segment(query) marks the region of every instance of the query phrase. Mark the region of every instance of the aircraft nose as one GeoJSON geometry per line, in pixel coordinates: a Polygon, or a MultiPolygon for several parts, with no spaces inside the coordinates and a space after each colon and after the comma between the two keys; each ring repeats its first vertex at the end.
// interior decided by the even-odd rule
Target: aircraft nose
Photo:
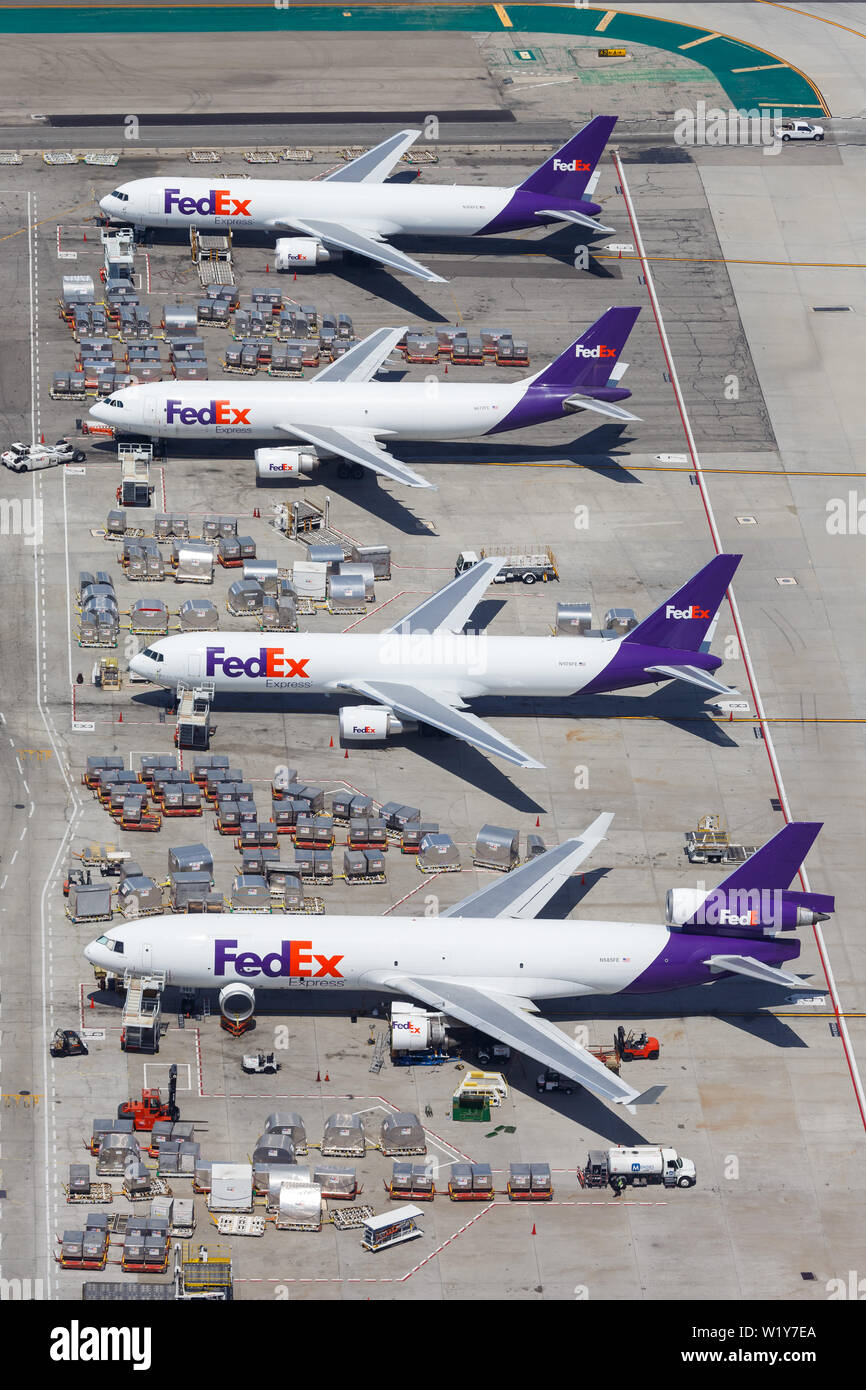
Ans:
{"type": "Polygon", "coordinates": [[[88,413],[95,420],[106,423],[111,423],[111,419],[107,414],[108,406],[103,403],[97,403],[90,407],[88,413]]]}
{"type": "Polygon", "coordinates": [[[144,657],[143,653],[139,653],[128,662],[128,669],[133,673],[142,677],[146,677],[150,675],[149,663],[148,659],[144,657]]]}

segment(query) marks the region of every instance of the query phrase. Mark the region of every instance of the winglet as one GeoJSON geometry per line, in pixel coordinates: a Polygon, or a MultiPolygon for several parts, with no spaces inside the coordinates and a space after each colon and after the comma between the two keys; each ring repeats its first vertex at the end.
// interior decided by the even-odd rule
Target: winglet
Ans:
{"type": "Polygon", "coordinates": [[[656,1104],[666,1087],[665,1085],[653,1085],[642,1093],[629,1100],[624,1100],[616,1103],[627,1105],[630,1109],[631,1106],[656,1104]]]}

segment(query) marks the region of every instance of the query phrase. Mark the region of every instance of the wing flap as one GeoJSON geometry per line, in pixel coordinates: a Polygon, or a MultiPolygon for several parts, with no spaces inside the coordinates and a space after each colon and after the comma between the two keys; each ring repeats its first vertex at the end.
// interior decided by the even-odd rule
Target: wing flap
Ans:
{"type": "Polygon", "coordinates": [[[499,572],[503,563],[502,557],[490,557],[467,569],[419,605],[387,631],[403,635],[444,631],[457,633],[461,632],[484,592],[499,572]]]}
{"type": "Polygon", "coordinates": [[[677,679],[700,688],[717,695],[730,695],[739,693],[734,687],[730,687],[717,680],[710,674],[697,667],[685,664],[681,665],[658,665],[647,667],[646,670],[660,675],[666,678],[677,679]]]}
{"type": "Polygon", "coordinates": [[[412,144],[418,139],[422,132],[415,129],[406,129],[391,136],[375,147],[326,175],[320,182],[380,183],[385,180],[393,167],[412,144]]]}
{"type": "Polygon", "coordinates": [[[470,917],[534,919],[559,889],[604,838],[613,818],[612,813],[602,813],[580,837],[570,839],[514,870],[503,878],[494,881],[443,912],[439,916],[454,918],[470,917]]]}
{"type": "Polygon", "coordinates": [[[346,458],[365,468],[408,486],[436,490],[435,485],[429,482],[381,447],[372,432],[347,428],[340,429],[331,427],[302,425],[293,421],[280,423],[277,427],[285,432],[312,444],[325,452],[346,458]]]}
{"type": "Polygon", "coordinates": [[[395,328],[381,328],[369,335],[343,355],[324,367],[312,378],[312,382],[368,382],[383,365],[405,331],[405,327],[395,328]]]}
{"type": "Polygon", "coordinates": [[[346,680],[339,685],[385,705],[409,719],[430,725],[475,747],[484,753],[501,758],[519,767],[537,769],[544,766],[470,712],[457,709],[450,701],[455,698],[455,692],[443,692],[436,689],[431,684],[411,686],[387,682],[369,682],[361,680],[346,680]]]}
{"type": "MultiPolygon", "coordinates": [[[[642,1095],[546,1019],[526,1013],[519,1001],[508,996],[493,994],[464,983],[441,981],[428,977],[403,977],[388,979],[389,988],[399,987],[427,1004],[533,1058],[543,1065],[564,1075],[607,1101],[629,1105],[644,1103],[642,1095]]],[[[654,1087],[645,1095],[654,1102],[661,1088],[654,1087]]]]}

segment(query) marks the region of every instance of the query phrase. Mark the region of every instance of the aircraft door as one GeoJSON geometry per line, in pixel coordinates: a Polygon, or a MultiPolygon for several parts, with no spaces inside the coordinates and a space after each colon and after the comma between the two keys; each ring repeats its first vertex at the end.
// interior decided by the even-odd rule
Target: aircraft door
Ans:
{"type": "Polygon", "coordinates": [[[189,679],[196,680],[204,679],[204,657],[201,651],[188,653],[187,664],[187,675],[189,679]]]}
{"type": "Polygon", "coordinates": [[[141,948],[141,966],[144,971],[150,971],[152,967],[152,947],[150,943],[142,943],[141,948]]]}

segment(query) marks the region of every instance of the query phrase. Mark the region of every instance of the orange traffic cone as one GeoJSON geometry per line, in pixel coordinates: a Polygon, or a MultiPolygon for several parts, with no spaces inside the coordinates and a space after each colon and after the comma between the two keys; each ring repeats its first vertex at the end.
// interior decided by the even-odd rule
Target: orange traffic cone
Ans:
{"type": "Polygon", "coordinates": [[[321,1082],[321,1078],[320,1073],[321,1072],[317,1071],[316,1082],[319,1083],[321,1082]]]}
{"type": "Polygon", "coordinates": [[[123,718],[122,711],[121,711],[118,716],[118,723],[122,723],[123,722],[123,718]]]}
{"type": "Polygon", "coordinates": [[[326,1083],[330,1081],[329,1074],[326,1072],[324,1080],[326,1083]]]}
{"type": "Polygon", "coordinates": [[[536,828],[540,828],[540,818],[541,817],[537,816],[536,821],[536,828]]]}
{"type": "Polygon", "coordinates": [[[86,244],[87,239],[86,230],[83,234],[83,240],[86,244]]]}
{"type": "Polygon", "coordinates": [[[329,748],[333,748],[334,744],[333,737],[331,736],[329,744],[329,748]]]}
{"type": "Polygon", "coordinates": [[[270,264],[266,263],[265,270],[266,273],[269,273],[269,265],[270,264]]]}
{"type": "Polygon", "coordinates": [[[44,431],[40,436],[40,443],[43,444],[45,443],[44,431]]]}
{"type": "Polygon", "coordinates": [[[344,752],[344,759],[348,759],[349,758],[349,754],[348,747],[344,752]]]}
{"type": "Polygon", "coordinates": [[[90,1008],[93,1009],[95,1008],[95,1002],[92,996],[90,999],[90,1008]]]}
{"type": "Polygon", "coordinates": [[[536,1231],[536,1226],[534,1222],[531,1233],[531,1236],[536,1236],[537,1232],[536,1231]]]}

